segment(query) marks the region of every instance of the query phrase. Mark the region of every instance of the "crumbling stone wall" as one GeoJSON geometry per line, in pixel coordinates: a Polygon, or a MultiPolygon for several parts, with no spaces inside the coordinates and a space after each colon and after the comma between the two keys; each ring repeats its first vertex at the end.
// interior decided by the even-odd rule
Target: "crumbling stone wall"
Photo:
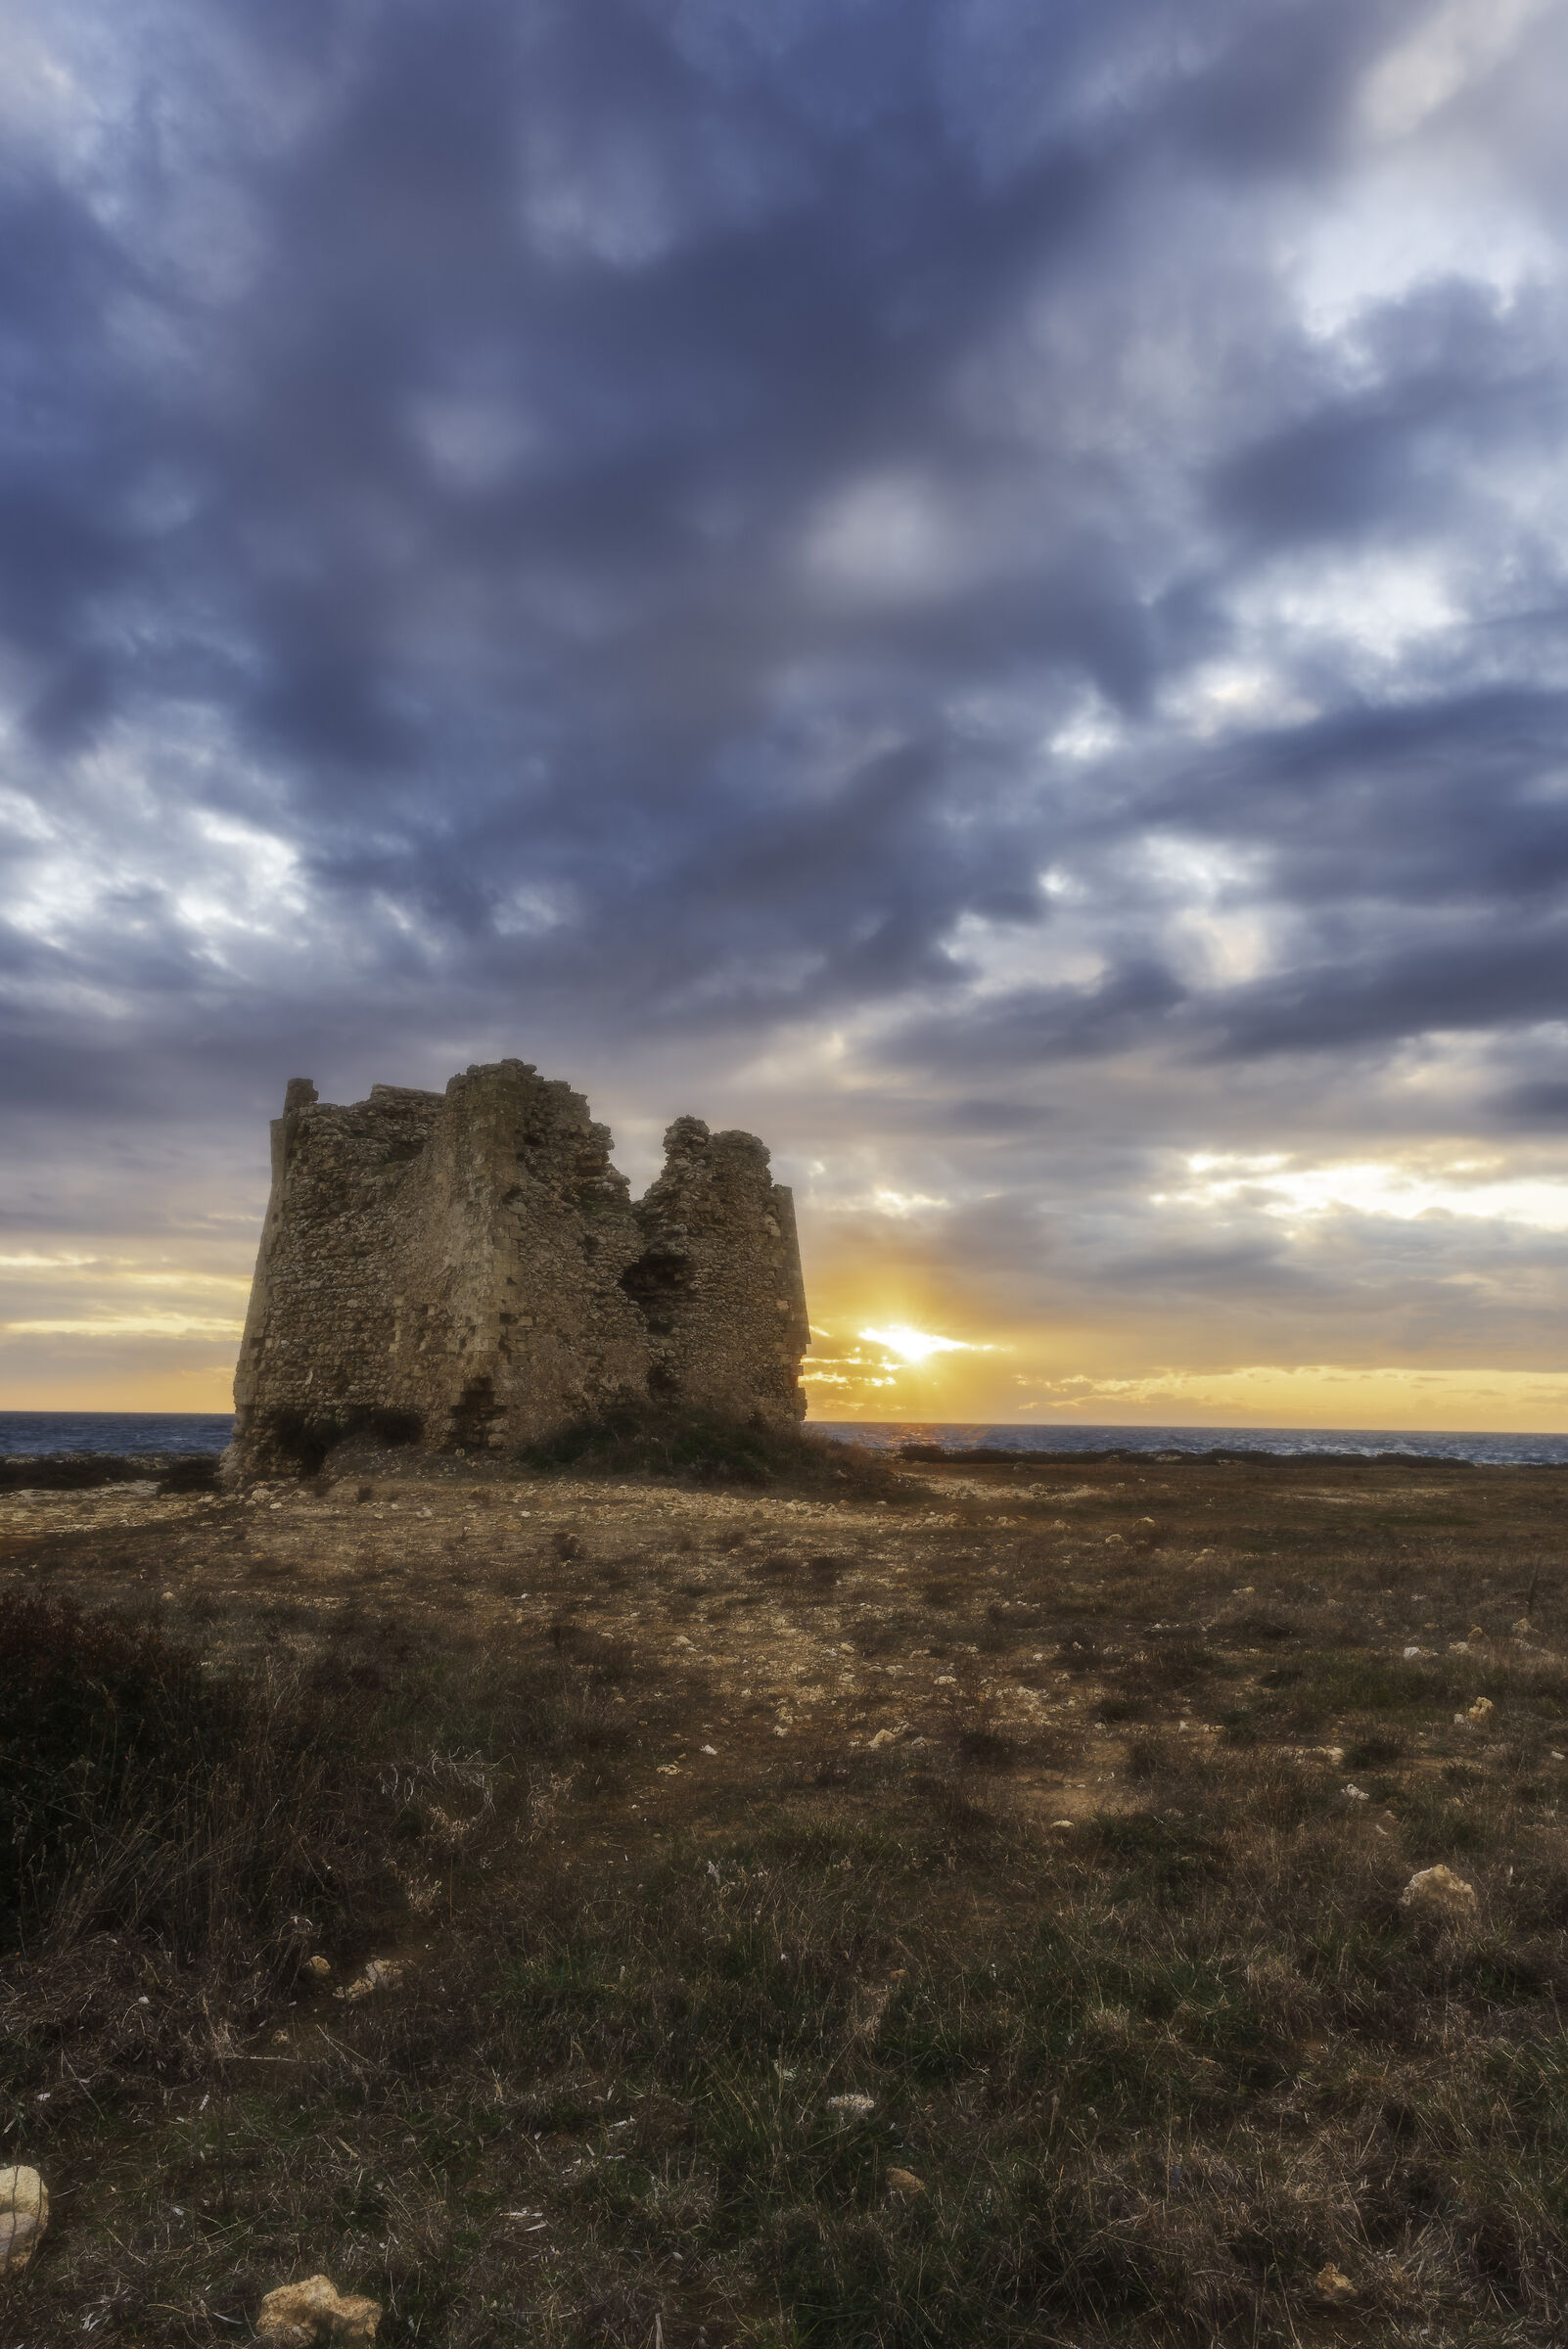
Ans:
{"type": "Polygon", "coordinates": [[[712,1135],[701,1120],[679,1118],[666,1134],[666,1166],[636,1210],[645,1238],[644,1252],[624,1280],[643,1308],[653,1345],[650,1391],[725,1410],[732,1396],[744,1392],[772,1419],[797,1419],[805,1414],[798,1383],[799,1362],[810,1341],[791,1193],[770,1181],[768,1151],[756,1137],[734,1129],[712,1135]]]}
{"type": "Polygon", "coordinates": [[[771,1181],[766,1149],[753,1137],[682,1118],[669,1130],[665,1171],[638,1204],[610,1161],[611,1137],[570,1086],[510,1059],[454,1077],[442,1094],[380,1085],[351,1107],[321,1104],[309,1081],[293,1080],[272,1131],[272,1186],[238,1368],[233,1467],[248,1474],[317,1461],[340,1437],[358,1430],[474,1451],[533,1442],[626,1404],[686,1402],[747,1420],[792,1425],[805,1415],[798,1364],[810,1340],[790,1192],[771,1181]]]}

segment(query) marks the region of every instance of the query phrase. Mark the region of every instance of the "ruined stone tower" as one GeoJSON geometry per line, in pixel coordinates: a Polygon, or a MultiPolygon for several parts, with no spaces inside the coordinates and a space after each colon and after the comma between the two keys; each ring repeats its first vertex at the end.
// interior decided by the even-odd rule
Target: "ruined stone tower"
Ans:
{"type": "Polygon", "coordinates": [[[514,1059],[454,1076],[443,1094],[381,1085],[351,1107],[320,1103],[309,1081],[292,1080],[272,1134],[272,1185],[235,1384],[234,1466],[245,1475],[314,1464],[342,1437],[358,1431],[472,1451],[531,1443],[624,1405],[686,1404],[745,1420],[792,1426],[806,1413],[797,1372],[809,1336],[790,1191],[771,1181],[767,1149],[752,1136],[682,1117],[669,1129],[665,1170],[639,1203],[610,1161],[611,1136],[576,1091],[514,1059]]]}

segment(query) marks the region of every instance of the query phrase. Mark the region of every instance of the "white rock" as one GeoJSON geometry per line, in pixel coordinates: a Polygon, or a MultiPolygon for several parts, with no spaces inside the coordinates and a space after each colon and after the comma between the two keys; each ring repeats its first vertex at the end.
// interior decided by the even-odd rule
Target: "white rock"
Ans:
{"type": "Polygon", "coordinates": [[[1477,1912],[1478,1903],[1475,1888],[1442,1863],[1411,1875],[1401,1896],[1400,1907],[1412,1912],[1435,1915],[1454,1923],[1473,1920],[1477,1912]]]}
{"type": "Polygon", "coordinates": [[[394,1987],[408,1969],[404,1960],[372,1958],[357,1977],[346,1986],[336,1991],[334,1996],[341,2001],[357,2002],[377,1992],[394,1987]]]}
{"type": "Polygon", "coordinates": [[[26,2265],[49,2224],[49,2194],[38,2172],[30,2167],[17,2166],[0,2170],[0,2277],[18,2273],[26,2265]]]}

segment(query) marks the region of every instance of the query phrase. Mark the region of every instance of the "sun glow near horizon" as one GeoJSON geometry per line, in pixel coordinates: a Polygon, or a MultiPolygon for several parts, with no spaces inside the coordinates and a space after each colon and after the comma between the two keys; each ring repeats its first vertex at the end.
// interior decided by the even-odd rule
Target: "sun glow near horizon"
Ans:
{"type": "MultiPolygon", "coordinates": [[[[985,1298],[967,1295],[901,1249],[869,1267],[863,1231],[810,1265],[807,1283],[817,1311],[801,1375],[813,1418],[999,1423],[1318,1427],[1533,1433],[1568,1430],[1568,1359],[1527,1364],[1274,1359],[1224,1347],[1222,1332],[1198,1330],[1192,1354],[1168,1346],[1175,1330],[1158,1322],[1106,1324],[1081,1312],[1059,1323],[981,1317],[985,1298]]],[[[0,1255],[9,1313],[0,1313],[0,1410],[227,1410],[233,1362],[249,1282],[250,1233],[172,1247],[127,1235],[105,1236],[93,1250],[63,1234],[38,1234],[0,1255]]],[[[1226,1186],[1240,1174],[1276,1173],[1234,1163],[1193,1169],[1226,1186]]]]}
{"type": "Polygon", "coordinates": [[[990,1352],[991,1348],[940,1335],[923,1332],[907,1324],[896,1324],[883,1328],[863,1328],[858,1334],[861,1341],[878,1345],[907,1364],[920,1365],[936,1354],[949,1353],[990,1352]]]}
{"type": "Polygon", "coordinates": [[[1184,1425],[1539,1433],[1568,1431],[1568,1358],[1532,1366],[1369,1360],[1158,1358],[1135,1334],[1084,1321],[1058,1328],[973,1322],[950,1295],[911,1316],[854,1310],[853,1270],[841,1289],[825,1266],[819,1285],[822,1304],[801,1373],[811,1416],[819,1420],[923,1420],[974,1424],[1184,1425]]]}

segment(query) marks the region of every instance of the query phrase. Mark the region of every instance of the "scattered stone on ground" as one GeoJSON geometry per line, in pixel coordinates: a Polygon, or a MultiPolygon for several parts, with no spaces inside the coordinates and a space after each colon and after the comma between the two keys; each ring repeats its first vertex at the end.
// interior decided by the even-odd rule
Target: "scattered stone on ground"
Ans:
{"type": "Polygon", "coordinates": [[[394,1987],[406,1971],[405,1961],[396,1959],[371,1958],[357,1977],[334,1994],[340,2000],[356,2002],[377,1992],[394,1987]]]}
{"type": "Polygon", "coordinates": [[[317,2344],[331,2344],[333,2349],[359,2349],[359,2345],[374,2342],[381,2312],[379,2304],[365,2297],[341,2295],[326,2275],[317,2275],[299,2282],[278,2287],[265,2296],[257,2316],[255,2333],[278,2349],[316,2349],[317,2344]]]}
{"type": "Polygon", "coordinates": [[[1354,2281],[1330,2260],[1319,2270],[1314,2279],[1314,2287],[1320,2298],[1332,2303],[1346,2302],[1357,2295],[1357,2287],[1354,2281]]]}
{"type": "Polygon", "coordinates": [[[15,2274],[26,2266],[49,2223],[49,2194],[37,2170],[21,2165],[0,2170],[0,2277],[15,2274]]]}
{"type": "MultiPolygon", "coordinates": [[[[261,1505],[119,1487],[0,1495],[0,1589],[49,1589],[94,1609],[174,1592],[174,1635],[218,1669],[350,1667],[372,1639],[483,1656],[579,1677],[621,1714],[613,1771],[529,1781],[529,1833],[580,1812],[571,1863],[634,1873],[674,1854],[676,1833],[728,1835],[736,1819],[820,1802],[859,1818],[874,1797],[943,1819],[950,1789],[985,1803],[1019,1836],[1049,1836],[1063,1893],[1202,1848],[1180,1775],[1253,1767],[1247,1751],[1191,1757],[1200,1720],[1228,1717],[1301,1773],[1302,1798],[1358,1868],[1391,1865],[1373,1835],[1409,1834],[1417,1858],[1438,1821],[1490,1835],[1488,1929],[1509,1934],[1522,1905],[1502,1871],[1558,1865],[1568,1817],[1567,1729],[1554,1654],[1507,1639],[1506,1601],[1484,1591],[1491,1628],[1471,1625],[1462,1669],[1447,1636],[1474,1590],[1405,1591],[1428,1570],[1372,1554],[1322,1568],[1322,1597],[1265,1554],[1294,1468],[1204,1468],[1160,1501],[1160,1543],[1106,1551],[1096,1534],[1159,1469],[1102,1471],[1071,1497],[997,1470],[930,1480],[946,1512],[789,1493],[449,1466],[392,1453],[367,1486],[353,1474],[270,1490],[261,1505]],[[1377,1658],[1397,1759],[1386,1766],[1361,1752],[1380,1724],[1342,1663],[1359,1646],[1377,1658]],[[1494,1830],[1482,1783],[1497,1773],[1512,1807],[1494,1830]],[[1432,1660],[1419,1675],[1391,1672],[1407,1635],[1432,1660]],[[1520,1779],[1511,1757],[1539,1743],[1545,1760],[1520,1779]],[[601,1689],[594,1677],[608,1661],[625,1680],[601,1689]],[[1338,1773],[1355,1755],[1355,1793],[1338,1773]]],[[[394,1958],[314,1955],[299,1930],[300,2010],[281,2039],[257,2041],[254,2078],[288,2093],[343,1996],[370,2003],[332,2030],[365,2028],[441,1967],[428,1955],[393,1992],[394,1958]]],[[[1433,1521],[1434,1557],[1447,1557],[1461,1511],[1499,1592],[1523,1556],[1555,1539],[1546,1479],[1453,1469],[1433,1521]]],[[[1401,1901],[1412,1946],[1476,1931],[1477,1889],[1441,1865],[1411,1877],[1401,1901]]],[[[323,2257],[355,2276],[364,2243],[271,2237],[250,2253],[259,2278],[323,2257]]],[[[1359,2289],[1330,2260],[1304,2297],[1329,2331],[1383,2288],[1370,2266],[1359,2289]]],[[[830,2103],[846,2142],[862,2134],[928,2166],[929,2142],[885,2130],[869,2097],[830,2103]]],[[[95,2213],[71,2206],[68,2260],[39,2261],[26,2289],[69,2297],[95,2213]]],[[[419,1833],[443,1854],[466,1826],[420,1794],[419,1833]]],[[[1558,1649],[1560,1587],[1546,1577],[1535,1636],[1558,1649]]],[[[1366,1467],[1364,1499],[1409,1511],[1388,1469],[1366,1467]]],[[[555,2239],[540,2211],[517,2211],[530,2260],[555,2239]]],[[[869,1992],[849,2018],[868,2065],[877,2061],[869,1992]]],[[[896,2198],[919,2192],[884,2167],[885,2218],[905,2230],[896,2198]]],[[[423,1917],[427,1878],[411,1865],[402,1880],[411,1917],[423,1917]]],[[[161,2255],[186,2257],[184,2232],[161,2255]]]]}
{"type": "Polygon", "coordinates": [[[1442,1863],[1412,1874],[1401,1896],[1400,1906],[1412,1912],[1437,1916],[1455,1923],[1474,1919],[1479,1904],[1474,1887],[1442,1863]]]}
{"type": "Polygon", "coordinates": [[[891,2167],[886,2174],[888,2187],[893,2190],[906,2197],[912,2197],[925,2191],[924,2184],[915,2174],[901,2167],[891,2167]]]}

